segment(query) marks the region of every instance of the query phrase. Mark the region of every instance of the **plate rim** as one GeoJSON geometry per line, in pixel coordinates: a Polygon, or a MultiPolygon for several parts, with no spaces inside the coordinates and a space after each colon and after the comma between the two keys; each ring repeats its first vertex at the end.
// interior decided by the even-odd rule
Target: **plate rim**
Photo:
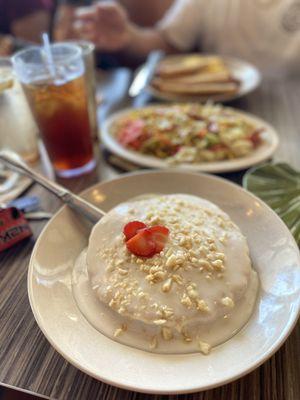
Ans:
{"type": "MultiPolygon", "coordinates": [[[[298,304],[298,309],[294,311],[294,317],[285,327],[285,329],[269,349],[265,352],[263,357],[241,372],[224,380],[218,380],[217,382],[201,387],[191,387],[190,389],[170,390],[157,390],[150,388],[133,387],[95,374],[82,366],[71,358],[64,350],[60,349],[59,345],[52,340],[48,335],[41,322],[38,312],[34,308],[32,283],[34,258],[36,251],[44,233],[52,222],[52,220],[61,214],[67,207],[67,205],[62,205],[53,216],[45,225],[41,231],[34,245],[29,262],[27,276],[27,290],[30,307],[37,324],[46,339],[58,354],[64,358],[68,362],[80,371],[97,380],[104,383],[121,389],[148,394],[167,395],[195,393],[213,389],[225,385],[243,377],[258,368],[277,352],[287,339],[296,325],[300,315],[300,300],[298,304]]],[[[144,170],[125,173],[120,176],[117,176],[111,179],[107,179],[94,184],[80,192],[78,196],[84,196],[91,190],[96,188],[100,185],[132,176],[139,175],[160,173],[189,174],[199,176],[203,175],[207,178],[217,181],[220,181],[233,187],[244,193],[254,200],[257,201],[265,207],[269,213],[274,216],[286,231],[294,245],[299,249],[295,240],[287,227],[277,214],[263,201],[255,195],[239,185],[224,178],[206,173],[201,173],[182,171],[175,171],[171,169],[167,170],[152,170],[150,171],[144,170]]],[[[121,347],[126,345],[118,343],[121,347]]]]}
{"type": "MultiPolygon", "coordinates": [[[[167,162],[156,157],[146,155],[127,149],[119,143],[111,132],[111,126],[117,119],[126,114],[133,111],[134,107],[126,107],[109,115],[100,126],[100,136],[103,144],[109,151],[125,160],[135,163],[139,166],[164,170],[171,169],[179,171],[210,173],[225,173],[243,170],[259,164],[265,161],[271,157],[277,149],[279,144],[279,136],[276,129],[269,123],[256,115],[231,107],[226,107],[247,119],[252,121],[257,124],[266,128],[269,141],[268,146],[260,156],[257,156],[257,152],[255,149],[249,156],[241,157],[231,160],[223,160],[212,162],[204,162],[200,164],[189,164],[185,163],[177,165],[171,167],[167,162]],[[258,157],[253,161],[255,155],[258,157]]],[[[145,109],[159,108],[167,106],[161,102],[157,104],[151,104],[140,108],[145,109]]]]}

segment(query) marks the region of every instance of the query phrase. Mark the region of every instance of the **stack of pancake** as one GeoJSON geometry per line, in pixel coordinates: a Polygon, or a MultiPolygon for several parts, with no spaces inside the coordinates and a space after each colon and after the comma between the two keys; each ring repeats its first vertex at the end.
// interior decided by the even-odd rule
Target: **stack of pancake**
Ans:
{"type": "Polygon", "coordinates": [[[223,94],[229,94],[237,92],[240,84],[238,80],[233,77],[229,69],[223,59],[217,56],[209,56],[194,54],[189,55],[169,56],[163,59],[159,64],[154,78],[151,84],[155,89],[165,93],[184,95],[198,95],[223,94]]]}

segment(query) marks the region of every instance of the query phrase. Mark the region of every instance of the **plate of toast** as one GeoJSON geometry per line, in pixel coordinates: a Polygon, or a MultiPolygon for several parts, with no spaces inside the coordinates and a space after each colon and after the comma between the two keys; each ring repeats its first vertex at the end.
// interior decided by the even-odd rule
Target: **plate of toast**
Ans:
{"type": "Polygon", "coordinates": [[[166,56],[158,63],[155,73],[148,87],[148,91],[155,97],[161,100],[170,101],[196,101],[205,102],[209,100],[214,101],[227,101],[236,99],[252,91],[259,86],[261,79],[260,73],[256,67],[244,61],[229,57],[224,57],[206,54],[196,54],[174,55],[166,56]]]}

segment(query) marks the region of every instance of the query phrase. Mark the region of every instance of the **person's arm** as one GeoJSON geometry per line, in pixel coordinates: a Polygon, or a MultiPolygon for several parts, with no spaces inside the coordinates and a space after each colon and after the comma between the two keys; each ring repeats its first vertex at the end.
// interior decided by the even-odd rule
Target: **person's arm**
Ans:
{"type": "Polygon", "coordinates": [[[135,25],[130,24],[129,33],[129,38],[127,46],[122,50],[132,55],[143,58],[147,56],[151,51],[156,49],[160,49],[167,53],[177,52],[178,50],[167,42],[161,32],[154,28],[151,29],[141,28],[135,25]]]}
{"type": "Polygon", "coordinates": [[[131,21],[139,26],[144,27],[153,27],[157,22],[161,20],[167,11],[171,6],[174,2],[174,0],[153,0],[149,1],[133,0],[117,0],[127,11],[131,21]]]}
{"type": "Polygon", "coordinates": [[[149,52],[155,49],[161,49],[167,52],[171,52],[175,50],[164,38],[159,31],[155,29],[145,29],[141,28],[129,21],[127,14],[123,7],[113,2],[98,4],[92,7],[79,9],[77,13],[77,19],[75,23],[75,27],[81,38],[92,41],[100,51],[123,52],[137,58],[145,58],[149,52]]]}
{"type": "Polygon", "coordinates": [[[61,41],[65,40],[74,39],[77,37],[76,33],[73,27],[74,18],[76,7],[72,4],[60,4],[57,8],[54,19],[53,35],[54,41],[61,41]]]}
{"type": "Polygon", "coordinates": [[[40,42],[41,32],[49,31],[50,21],[51,18],[50,13],[46,10],[39,10],[37,11],[22,17],[14,20],[11,24],[11,33],[16,37],[21,38],[27,41],[34,42],[40,42]]]}

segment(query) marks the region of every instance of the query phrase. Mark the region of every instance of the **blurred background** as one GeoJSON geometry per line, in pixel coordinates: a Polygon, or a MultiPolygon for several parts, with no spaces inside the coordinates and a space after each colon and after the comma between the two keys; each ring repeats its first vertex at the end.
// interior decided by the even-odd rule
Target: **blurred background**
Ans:
{"type": "MultiPolygon", "coordinates": [[[[7,0],[0,0],[0,7],[1,11],[0,20],[0,56],[8,56],[30,44],[41,43],[41,36],[42,32],[48,32],[52,40],[59,41],[80,39],[80,35],[74,28],[74,24],[76,12],[79,8],[93,6],[93,1],[89,0],[16,0],[11,1],[7,0]]],[[[175,0],[154,0],[150,1],[128,0],[120,0],[119,3],[126,9],[129,19],[140,27],[152,27],[160,20],[175,0]]],[[[104,68],[108,68],[115,67],[121,64],[131,65],[127,59],[118,54],[112,55],[108,53],[103,53],[101,59],[98,52],[98,59],[97,66],[104,68]]]]}

